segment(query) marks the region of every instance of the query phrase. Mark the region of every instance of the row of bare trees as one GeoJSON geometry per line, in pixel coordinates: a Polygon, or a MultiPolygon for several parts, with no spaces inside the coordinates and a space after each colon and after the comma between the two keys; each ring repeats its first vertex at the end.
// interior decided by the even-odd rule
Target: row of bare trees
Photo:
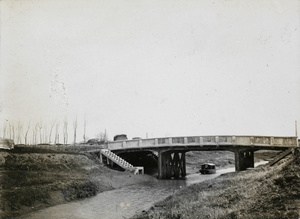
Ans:
{"type": "MultiPolygon", "coordinates": [[[[69,138],[68,134],[70,130],[69,129],[69,122],[66,116],[62,121],[57,120],[53,120],[49,122],[45,122],[41,121],[35,123],[29,122],[23,124],[19,121],[7,121],[3,123],[2,128],[2,138],[8,138],[14,140],[15,144],[26,144],[24,145],[33,144],[33,145],[40,144],[52,144],[50,143],[59,144],[63,139],[63,144],[68,144],[69,138]],[[62,133],[62,140],[60,138],[62,133]]],[[[78,122],[77,115],[73,121],[73,144],[77,143],[77,130],[78,122]]],[[[83,140],[86,144],[86,117],[84,117],[84,127],[83,140]]]]}

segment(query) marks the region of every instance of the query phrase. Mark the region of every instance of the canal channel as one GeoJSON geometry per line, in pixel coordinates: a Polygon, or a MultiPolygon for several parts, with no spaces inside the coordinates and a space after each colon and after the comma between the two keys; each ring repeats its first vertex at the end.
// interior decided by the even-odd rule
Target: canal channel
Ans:
{"type": "MultiPolygon", "coordinates": [[[[122,187],[122,188],[104,192],[93,197],[68,203],[47,208],[24,216],[23,218],[52,218],[81,219],[85,218],[96,219],[112,219],[129,218],[142,211],[148,209],[156,203],[175,193],[176,191],[193,184],[205,181],[209,181],[225,173],[233,172],[236,168],[218,169],[216,174],[206,175],[202,175],[198,173],[187,175],[186,180],[155,180],[138,184],[122,187]]],[[[256,165],[263,164],[266,162],[255,163],[256,165]]]]}

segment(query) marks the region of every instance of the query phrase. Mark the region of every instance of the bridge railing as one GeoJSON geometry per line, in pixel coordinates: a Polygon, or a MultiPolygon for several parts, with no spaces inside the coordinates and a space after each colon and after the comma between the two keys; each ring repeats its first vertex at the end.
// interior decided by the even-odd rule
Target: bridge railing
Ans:
{"type": "Polygon", "coordinates": [[[106,147],[111,150],[123,149],[130,148],[148,148],[155,147],[178,146],[227,146],[233,146],[237,145],[242,146],[259,146],[282,147],[298,147],[298,137],[291,137],[269,136],[188,136],[186,137],[168,137],[160,138],[142,139],[119,141],[115,141],[106,143],[106,147]]]}

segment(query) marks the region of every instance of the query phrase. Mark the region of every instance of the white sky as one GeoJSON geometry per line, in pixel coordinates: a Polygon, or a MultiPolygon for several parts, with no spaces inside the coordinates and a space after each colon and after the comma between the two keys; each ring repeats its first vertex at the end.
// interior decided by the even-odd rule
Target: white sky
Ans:
{"type": "Polygon", "coordinates": [[[295,135],[295,119],[300,123],[300,1],[296,0],[268,1],[240,1],[236,0],[216,1],[179,0],[175,1],[125,0],[112,1],[106,0],[1,0],[0,101],[2,109],[0,120],[17,121],[21,120],[25,125],[29,119],[33,122],[41,120],[61,119],[66,114],[69,118],[71,131],[73,118],[77,115],[80,128],[78,136],[82,136],[83,118],[86,113],[88,137],[93,137],[98,133],[106,129],[110,138],[117,134],[124,133],[129,136],[152,137],[190,135],[295,135]]]}

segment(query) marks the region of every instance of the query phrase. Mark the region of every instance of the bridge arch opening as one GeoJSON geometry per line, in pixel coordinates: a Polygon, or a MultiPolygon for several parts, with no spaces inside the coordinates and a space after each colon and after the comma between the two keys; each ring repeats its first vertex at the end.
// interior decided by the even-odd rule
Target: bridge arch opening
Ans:
{"type": "Polygon", "coordinates": [[[153,151],[136,151],[134,152],[116,152],[116,154],[134,166],[140,166],[144,167],[144,173],[151,175],[155,175],[157,173],[158,165],[158,160],[157,153],[156,153],[153,151]]]}

